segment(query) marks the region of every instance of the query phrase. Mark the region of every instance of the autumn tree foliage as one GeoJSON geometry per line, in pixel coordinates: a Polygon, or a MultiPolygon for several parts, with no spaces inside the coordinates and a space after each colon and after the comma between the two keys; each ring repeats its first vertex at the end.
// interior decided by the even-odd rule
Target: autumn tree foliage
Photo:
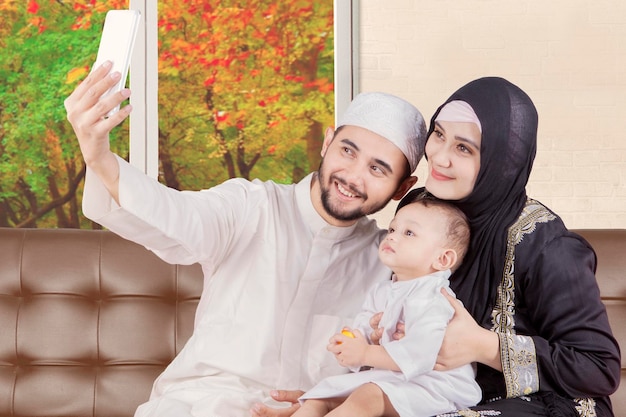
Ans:
{"type": "MultiPolygon", "coordinates": [[[[333,106],[332,53],[332,0],[246,1],[161,0],[159,4],[159,120],[160,180],[178,189],[206,188],[231,177],[261,178],[287,182],[299,179],[319,163],[319,152],[325,126],[332,125],[333,106]]],[[[129,7],[126,0],[27,0],[0,0],[0,180],[0,226],[21,227],[95,227],[81,215],[80,204],[85,168],[73,133],[66,119],[63,101],[87,74],[94,59],[106,10],[129,7]]],[[[112,148],[124,158],[128,153],[128,128],[126,122],[111,133],[112,148]]]]}
{"type": "Polygon", "coordinates": [[[298,180],[311,169],[317,168],[324,128],[333,124],[333,16],[332,1],[298,0],[269,1],[263,0],[227,1],[172,0],[160,3],[159,40],[159,109],[160,115],[159,138],[162,182],[175,188],[198,189],[235,177],[272,179],[285,182],[298,180]]]}
{"type": "MultiPolygon", "coordinates": [[[[89,1],[26,1],[0,0],[0,98],[0,226],[25,227],[73,227],[88,226],[86,220],[80,216],[78,191],[84,176],[84,166],[74,137],[66,120],[63,101],[76,85],[76,81],[87,73],[89,65],[95,58],[104,12],[110,7],[126,7],[125,1],[111,1],[106,4],[89,1]]],[[[117,137],[127,137],[122,128],[112,136],[112,140],[119,151],[124,155],[127,140],[122,141],[117,137]]]]}

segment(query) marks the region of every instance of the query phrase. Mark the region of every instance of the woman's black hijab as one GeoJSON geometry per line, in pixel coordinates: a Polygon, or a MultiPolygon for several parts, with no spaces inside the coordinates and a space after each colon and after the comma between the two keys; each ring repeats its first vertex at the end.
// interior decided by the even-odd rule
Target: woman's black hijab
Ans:
{"type": "MultiPolygon", "coordinates": [[[[431,120],[427,139],[434,130],[434,122],[443,106],[452,100],[463,100],[471,106],[481,123],[482,130],[480,170],[473,190],[469,196],[453,202],[467,215],[471,226],[471,241],[469,250],[462,264],[451,277],[451,287],[478,323],[488,323],[496,298],[497,288],[503,277],[507,244],[507,230],[519,216],[525,204],[527,197],[525,188],[529,177],[536,151],[537,127],[538,119],[536,109],[530,98],[521,89],[504,79],[495,77],[486,77],[468,83],[453,94],[437,110],[431,120]]],[[[397,206],[401,208],[424,189],[412,190],[397,206]]]]}

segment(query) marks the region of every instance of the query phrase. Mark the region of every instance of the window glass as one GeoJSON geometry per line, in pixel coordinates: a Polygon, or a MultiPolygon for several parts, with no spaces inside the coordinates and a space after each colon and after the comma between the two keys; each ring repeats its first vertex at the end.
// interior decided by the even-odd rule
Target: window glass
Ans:
{"type": "Polygon", "coordinates": [[[159,180],[169,186],[178,189],[202,189],[234,177],[270,179],[288,183],[299,180],[319,164],[324,129],[334,124],[333,51],[333,0],[207,0],[201,0],[159,1],[159,108],[159,180]]]}
{"type": "MultiPolygon", "coordinates": [[[[157,137],[159,148],[159,181],[178,189],[205,189],[232,177],[272,179],[278,182],[295,182],[318,166],[324,129],[334,124],[333,0],[328,0],[160,0],[158,4],[158,102],[159,116],[157,137]]],[[[108,10],[129,8],[129,0],[24,1],[0,0],[0,183],[0,227],[38,227],[99,228],[82,215],[81,204],[85,168],[75,136],[66,118],[63,101],[87,75],[96,56],[104,17],[108,10]]],[[[111,148],[123,158],[129,159],[129,120],[111,132],[111,148]]]]}
{"type": "MultiPolygon", "coordinates": [[[[0,0],[0,116],[0,226],[17,227],[91,227],[91,223],[80,214],[80,199],[85,170],[76,139],[66,118],[63,101],[87,74],[96,56],[102,25],[106,11],[112,8],[128,8],[127,1],[108,1],[80,0],[69,2],[38,0],[0,0]]],[[[112,148],[122,156],[128,155],[128,127],[127,122],[111,133],[112,148]]]]}

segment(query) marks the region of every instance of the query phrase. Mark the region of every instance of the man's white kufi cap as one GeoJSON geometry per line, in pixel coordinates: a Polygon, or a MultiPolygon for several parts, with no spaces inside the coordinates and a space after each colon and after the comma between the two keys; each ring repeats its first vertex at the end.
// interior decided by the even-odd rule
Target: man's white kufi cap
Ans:
{"type": "Polygon", "coordinates": [[[341,118],[337,127],[348,125],[364,128],[381,136],[390,141],[400,149],[407,158],[410,168],[410,173],[414,172],[423,155],[426,137],[426,125],[421,113],[414,105],[394,95],[378,92],[368,92],[357,95],[350,104],[341,118]]]}

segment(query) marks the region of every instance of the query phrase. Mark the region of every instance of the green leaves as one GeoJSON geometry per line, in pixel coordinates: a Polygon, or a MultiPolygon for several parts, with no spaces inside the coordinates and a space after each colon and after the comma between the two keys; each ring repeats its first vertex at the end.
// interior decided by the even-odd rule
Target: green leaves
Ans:
{"type": "MultiPolygon", "coordinates": [[[[184,189],[206,188],[235,176],[290,182],[299,180],[318,165],[324,128],[334,123],[333,70],[333,0],[159,0],[159,140],[161,181],[172,187],[184,189]]],[[[92,227],[80,214],[81,182],[84,166],[75,136],[66,118],[63,101],[86,75],[95,59],[106,10],[129,7],[127,0],[27,1],[0,0],[0,193],[0,226],[61,227],[92,227]]],[[[111,133],[112,148],[124,158],[128,153],[128,122],[111,133]]]]}
{"type": "MultiPolygon", "coordinates": [[[[71,29],[82,14],[63,2],[39,2],[14,2],[14,9],[8,11],[9,18],[3,18],[0,24],[3,45],[0,56],[0,145],[0,226],[79,227],[77,208],[81,204],[64,204],[62,197],[69,195],[76,200],[76,191],[70,184],[80,173],[82,162],[76,139],[67,121],[63,101],[77,85],[79,78],[68,81],[68,75],[77,68],[87,68],[94,61],[104,14],[92,12],[91,25],[79,30],[71,29]],[[41,207],[49,207],[48,212],[42,212],[41,207]],[[53,203],[58,199],[58,207],[53,203]]],[[[0,8],[7,8],[7,2],[3,2],[0,8]]]]}

